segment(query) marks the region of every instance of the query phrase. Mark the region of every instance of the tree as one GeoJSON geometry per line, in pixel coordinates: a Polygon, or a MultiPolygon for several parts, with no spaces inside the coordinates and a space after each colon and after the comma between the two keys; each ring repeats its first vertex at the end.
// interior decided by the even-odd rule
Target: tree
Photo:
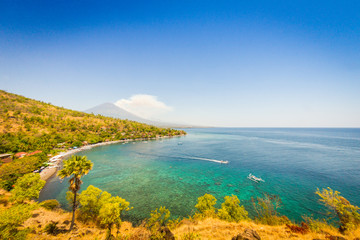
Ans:
{"type": "Polygon", "coordinates": [[[85,190],[80,193],[79,198],[79,202],[81,206],[80,209],[81,217],[83,220],[87,220],[91,219],[96,220],[99,214],[99,212],[103,204],[108,201],[111,197],[111,194],[107,192],[95,187],[91,185],[85,190]]]}
{"type": "Polygon", "coordinates": [[[224,198],[225,200],[223,204],[222,202],[221,209],[219,209],[218,214],[219,218],[230,222],[239,222],[240,220],[244,220],[248,218],[248,213],[245,209],[244,206],[240,206],[240,201],[237,196],[233,195],[230,197],[231,196],[227,196],[224,198]]]}
{"type": "Polygon", "coordinates": [[[40,179],[40,175],[37,173],[28,173],[30,174],[26,174],[20,178],[16,181],[15,186],[12,192],[11,200],[16,201],[14,202],[20,203],[24,202],[26,200],[33,200],[39,198],[39,195],[40,191],[44,186],[46,182],[45,181],[40,179]]]}
{"type": "Polygon", "coordinates": [[[111,229],[114,224],[115,224],[120,227],[121,221],[121,214],[123,210],[130,210],[129,205],[130,203],[123,199],[117,196],[116,197],[112,197],[105,201],[103,203],[99,211],[99,216],[100,223],[108,228],[108,233],[107,235],[109,239],[111,235],[111,229]]]}
{"type": "Polygon", "coordinates": [[[279,225],[290,222],[288,218],[285,216],[279,216],[277,209],[281,207],[282,206],[282,202],[279,196],[275,195],[265,194],[264,195],[261,199],[261,197],[257,197],[257,199],[252,198],[252,202],[255,210],[258,216],[258,217],[254,218],[261,223],[271,225],[279,225]]]}
{"type": "Polygon", "coordinates": [[[339,230],[342,232],[355,229],[356,227],[360,225],[360,218],[359,207],[353,205],[346,199],[340,195],[340,192],[334,191],[329,187],[327,189],[323,188],[321,192],[318,188],[315,193],[321,198],[320,200],[323,204],[331,209],[336,215],[340,221],[340,225],[339,230]]]}
{"type": "Polygon", "coordinates": [[[198,198],[198,202],[195,206],[199,212],[205,216],[214,216],[215,214],[215,209],[214,205],[215,205],[217,200],[216,199],[213,195],[209,194],[206,194],[198,198]]]}
{"type": "Polygon", "coordinates": [[[62,179],[68,177],[70,177],[69,182],[70,183],[69,190],[73,193],[74,197],[72,209],[73,214],[72,215],[72,221],[70,227],[70,232],[73,228],[75,219],[75,211],[78,205],[77,199],[77,194],[80,189],[80,185],[82,184],[81,177],[85,175],[92,169],[93,165],[93,163],[89,160],[88,160],[86,156],[72,156],[69,159],[64,161],[63,169],[59,171],[58,176],[62,179]]]}
{"type": "Polygon", "coordinates": [[[151,216],[147,222],[147,226],[150,230],[151,234],[151,239],[164,239],[165,232],[163,231],[162,231],[166,224],[170,216],[170,211],[164,207],[163,206],[158,209],[154,210],[150,213],[150,217],[151,216]]]}

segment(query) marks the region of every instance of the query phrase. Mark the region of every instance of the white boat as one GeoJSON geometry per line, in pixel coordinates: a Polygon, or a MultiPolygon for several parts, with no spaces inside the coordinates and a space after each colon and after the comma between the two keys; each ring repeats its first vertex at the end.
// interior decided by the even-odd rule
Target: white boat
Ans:
{"type": "Polygon", "coordinates": [[[247,178],[253,181],[258,183],[259,182],[265,182],[263,179],[255,176],[250,173],[247,178]]]}
{"type": "Polygon", "coordinates": [[[220,160],[220,163],[223,164],[228,164],[229,162],[230,161],[226,161],[220,160]]]}

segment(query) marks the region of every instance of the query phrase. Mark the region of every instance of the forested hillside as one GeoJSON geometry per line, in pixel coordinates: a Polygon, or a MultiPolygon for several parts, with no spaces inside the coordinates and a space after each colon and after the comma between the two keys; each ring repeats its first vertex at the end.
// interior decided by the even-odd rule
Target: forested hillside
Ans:
{"type": "Polygon", "coordinates": [[[59,107],[0,90],[0,153],[14,153],[23,151],[26,152],[40,150],[45,152],[58,147],[69,147],[78,146],[100,142],[125,139],[150,138],[161,136],[172,136],[184,134],[186,132],[177,130],[160,128],[132,121],[112,118],[75,111],[59,107]]]}

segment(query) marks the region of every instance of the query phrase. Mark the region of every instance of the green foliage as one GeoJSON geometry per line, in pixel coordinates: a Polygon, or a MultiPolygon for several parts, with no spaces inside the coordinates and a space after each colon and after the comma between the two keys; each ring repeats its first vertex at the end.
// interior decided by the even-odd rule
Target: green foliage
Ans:
{"type": "Polygon", "coordinates": [[[290,223],[289,219],[285,216],[279,216],[277,210],[279,208],[280,208],[282,203],[280,198],[276,195],[274,195],[264,194],[264,198],[257,197],[257,199],[252,198],[253,205],[255,210],[258,215],[256,219],[258,222],[269,225],[281,225],[286,223],[290,223]]]}
{"type": "Polygon", "coordinates": [[[56,209],[60,207],[60,203],[55,199],[49,199],[51,200],[46,200],[40,203],[40,206],[48,210],[52,210],[56,209]]]}
{"type": "Polygon", "coordinates": [[[0,167],[0,187],[6,190],[10,191],[18,178],[22,176],[27,173],[30,173],[39,168],[40,168],[44,161],[46,161],[46,157],[42,154],[37,155],[29,156],[19,159],[16,159],[10,163],[4,164],[0,167]]]}
{"type": "Polygon", "coordinates": [[[31,205],[23,204],[18,204],[20,205],[15,205],[10,208],[0,211],[0,239],[7,239],[12,240],[25,239],[27,234],[27,230],[19,230],[18,228],[26,219],[30,218],[32,214],[32,209],[33,211],[36,207],[35,203],[31,205]]]}
{"type": "Polygon", "coordinates": [[[76,193],[80,190],[80,186],[82,183],[81,178],[82,176],[87,174],[92,168],[93,164],[90,160],[88,160],[86,156],[71,156],[69,159],[65,160],[63,165],[63,169],[59,171],[58,176],[62,179],[66,177],[70,177],[69,182],[70,184],[69,189],[73,194],[73,204],[72,208],[73,214],[72,221],[70,227],[70,231],[73,228],[75,219],[75,211],[78,205],[78,199],[77,201],[78,193],[76,193]]]}
{"type": "Polygon", "coordinates": [[[99,212],[104,200],[105,195],[107,199],[111,197],[111,195],[109,194],[103,194],[102,190],[91,185],[85,190],[80,193],[79,197],[79,201],[81,205],[80,211],[81,215],[81,219],[85,221],[87,220],[94,219],[99,215],[99,212]]]}
{"type": "Polygon", "coordinates": [[[230,197],[231,196],[227,196],[223,199],[225,199],[224,203],[222,203],[221,208],[218,212],[218,215],[220,219],[225,220],[231,222],[239,222],[239,221],[248,219],[248,213],[243,206],[240,206],[240,201],[237,196],[233,195],[230,197]]]}
{"type": "Polygon", "coordinates": [[[169,219],[170,215],[170,211],[164,207],[162,206],[158,209],[154,210],[150,213],[150,217],[148,221],[148,226],[158,225],[159,227],[161,226],[165,226],[168,219],[169,219]]]}
{"type": "Polygon", "coordinates": [[[312,218],[307,216],[303,216],[303,218],[306,224],[312,232],[322,233],[324,228],[325,229],[332,227],[327,224],[326,220],[316,220],[312,218]]]}
{"type": "Polygon", "coordinates": [[[209,194],[206,194],[198,198],[198,201],[195,207],[201,214],[202,215],[207,217],[211,217],[215,216],[215,209],[214,205],[215,205],[217,200],[216,199],[213,195],[209,194]]]}
{"type": "Polygon", "coordinates": [[[320,192],[319,188],[315,193],[321,198],[320,200],[323,204],[331,209],[333,213],[335,213],[339,220],[339,226],[340,224],[339,231],[343,232],[356,229],[360,224],[360,218],[359,207],[353,205],[346,199],[340,195],[340,192],[332,190],[329,186],[327,189],[323,188],[320,192]]]}
{"type": "Polygon", "coordinates": [[[11,200],[20,203],[24,202],[26,200],[33,200],[38,198],[39,196],[40,191],[44,186],[46,182],[45,181],[40,179],[40,175],[37,173],[28,173],[30,174],[26,174],[20,178],[16,181],[14,189],[12,191],[12,195],[11,200]]]}
{"type": "Polygon", "coordinates": [[[159,128],[152,126],[127,120],[123,120],[79,112],[58,107],[52,105],[0,90],[0,121],[6,124],[0,128],[0,153],[31,152],[37,150],[43,151],[42,154],[15,160],[10,163],[4,164],[0,166],[0,188],[10,191],[16,180],[23,175],[34,171],[40,168],[43,163],[48,160],[46,154],[56,149],[63,151],[70,147],[101,142],[127,139],[150,138],[154,138],[164,136],[175,136],[187,134],[184,131],[171,129],[159,128]]]}
{"type": "Polygon", "coordinates": [[[49,234],[54,235],[56,235],[59,231],[60,230],[57,226],[58,222],[51,221],[50,223],[45,226],[44,231],[49,234]]]}
{"type": "Polygon", "coordinates": [[[167,225],[170,230],[172,230],[180,226],[181,225],[181,221],[180,216],[179,218],[171,220],[172,219],[168,220],[167,225]]]}
{"type": "Polygon", "coordinates": [[[90,143],[103,142],[107,140],[136,139],[134,138],[150,138],[158,136],[174,136],[186,133],[183,131],[168,129],[158,128],[148,125],[126,120],[122,120],[98,115],[88,114],[76,111],[65,109],[10,93],[0,90],[0,122],[4,122],[8,124],[4,129],[0,129],[0,153],[11,152],[15,153],[23,151],[27,152],[36,150],[49,151],[54,148],[60,143],[65,143],[64,147],[79,146],[83,145],[84,140],[90,143]]]}
{"type": "Polygon", "coordinates": [[[108,233],[111,237],[111,229],[113,225],[120,226],[121,224],[121,215],[123,210],[127,211],[131,209],[129,207],[130,203],[123,199],[117,196],[113,198],[110,193],[101,190],[91,185],[79,195],[79,201],[81,205],[80,210],[80,218],[85,221],[92,220],[99,223],[100,225],[108,228],[108,233]]]}
{"type": "Polygon", "coordinates": [[[181,240],[199,240],[201,239],[199,234],[195,232],[191,231],[192,232],[185,233],[181,236],[181,240]]]}
{"type": "Polygon", "coordinates": [[[147,222],[147,226],[149,229],[151,233],[151,239],[163,239],[165,234],[165,232],[161,231],[162,227],[166,227],[165,226],[167,222],[170,217],[170,211],[164,207],[162,206],[158,209],[154,210],[150,213],[150,217],[147,222]]]}

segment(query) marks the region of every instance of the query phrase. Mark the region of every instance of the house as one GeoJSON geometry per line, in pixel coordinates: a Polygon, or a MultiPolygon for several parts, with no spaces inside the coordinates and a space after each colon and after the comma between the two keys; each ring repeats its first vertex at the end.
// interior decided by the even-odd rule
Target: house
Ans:
{"type": "Polygon", "coordinates": [[[12,161],[11,155],[12,156],[11,154],[0,154],[0,161],[4,163],[7,163],[12,161]]]}

